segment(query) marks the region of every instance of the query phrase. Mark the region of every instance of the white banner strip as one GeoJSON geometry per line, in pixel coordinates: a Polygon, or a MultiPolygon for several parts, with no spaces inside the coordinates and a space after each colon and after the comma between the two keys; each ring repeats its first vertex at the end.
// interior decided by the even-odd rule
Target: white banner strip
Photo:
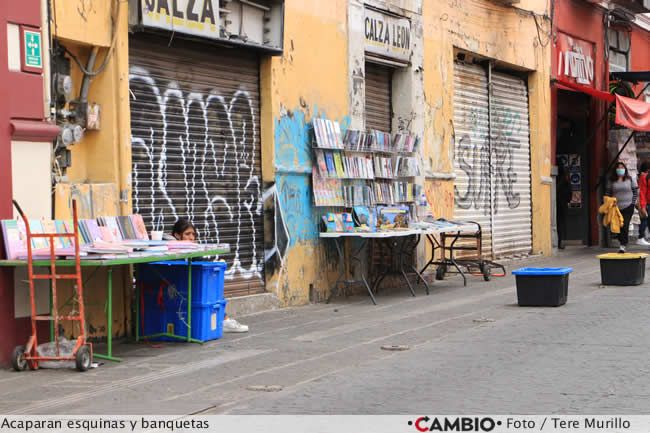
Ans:
{"type": "Polygon", "coordinates": [[[488,432],[497,433],[520,432],[579,433],[650,433],[650,416],[604,415],[431,415],[330,416],[286,415],[269,416],[259,415],[236,416],[232,415],[202,416],[162,416],[150,415],[128,416],[39,416],[0,416],[0,432],[44,433],[55,432],[75,432],[79,433],[96,432],[115,433],[160,432],[188,433],[192,432],[263,433],[277,432],[288,433],[298,432],[303,433],[402,433],[447,432],[488,432]]]}

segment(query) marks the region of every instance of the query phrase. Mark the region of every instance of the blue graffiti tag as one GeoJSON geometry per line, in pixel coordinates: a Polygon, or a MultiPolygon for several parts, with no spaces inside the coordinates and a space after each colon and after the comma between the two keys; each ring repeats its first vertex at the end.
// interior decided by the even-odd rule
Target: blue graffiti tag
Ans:
{"type": "MultiPolygon", "coordinates": [[[[290,234],[290,247],[299,242],[312,241],[318,238],[318,223],[320,216],[318,209],[314,209],[311,188],[312,154],[312,141],[311,121],[302,109],[288,112],[275,121],[275,156],[276,182],[283,211],[287,229],[290,234]]],[[[343,132],[349,127],[350,121],[349,115],[338,120],[343,132]]],[[[314,106],[312,118],[328,118],[314,106]]]]}

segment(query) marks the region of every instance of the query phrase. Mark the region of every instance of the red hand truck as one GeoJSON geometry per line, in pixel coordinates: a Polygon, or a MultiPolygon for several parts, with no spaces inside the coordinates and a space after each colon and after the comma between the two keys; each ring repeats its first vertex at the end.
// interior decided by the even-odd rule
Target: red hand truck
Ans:
{"type": "Polygon", "coordinates": [[[27,260],[31,309],[31,322],[32,334],[25,346],[19,346],[15,348],[12,357],[12,366],[17,371],[23,371],[27,368],[34,370],[38,369],[40,361],[74,361],[77,369],[81,371],[87,371],[91,366],[93,357],[91,344],[87,342],[86,335],[82,277],[80,261],[80,250],[78,220],[76,201],[72,200],[74,233],[31,233],[29,221],[15,199],[13,203],[25,224],[26,234],[27,260]],[[71,238],[74,244],[75,256],[75,274],[57,274],[55,247],[55,238],[71,238]],[[78,309],[78,315],[60,315],[58,311],[57,296],[57,284],[58,280],[74,280],[78,309]],[[54,340],[56,351],[54,356],[39,356],[37,350],[38,344],[37,321],[54,321],[54,340]],[[59,340],[59,323],[63,321],[79,322],[80,334],[77,338],[71,355],[62,355],[59,340]],[[52,304],[51,315],[37,315],[35,299],[35,280],[51,280],[52,304]],[[49,262],[50,271],[46,274],[35,274],[32,241],[37,238],[44,238],[48,240],[50,253],[49,262]]]}

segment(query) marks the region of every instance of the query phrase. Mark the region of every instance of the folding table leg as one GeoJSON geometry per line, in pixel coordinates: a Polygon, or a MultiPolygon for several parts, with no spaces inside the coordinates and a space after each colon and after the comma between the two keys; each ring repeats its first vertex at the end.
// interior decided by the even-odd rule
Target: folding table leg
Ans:
{"type": "Polygon", "coordinates": [[[377,305],[372,289],[368,282],[366,277],[367,269],[367,262],[366,258],[360,258],[361,253],[366,246],[369,240],[362,238],[359,247],[353,252],[352,256],[352,260],[358,262],[360,266],[361,278],[374,305],[377,305]]]}
{"type": "Polygon", "coordinates": [[[335,245],[339,261],[339,274],[337,279],[326,301],[326,304],[329,304],[334,295],[339,295],[339,285],[341,281],[345,278],[345,266],[343,248],[342,246],[343,238],[333,238],[334,244],[335,245]]]}
{"type": "Polygon", "coordinates": [[[435,253],[438,248],[439,250],[439,247],[435,244],[437,243],[434,236],[428,234],[427,233],[426,238],[431,247],[431,255],[428,261],[424,266],[418,273],[422,275],[431,265],[435,264],[436,260],[435,259],[435,253]]]}
{"type": "Polygon", "coordinates": [[[409,290],[414,298],[416,294],[408,278],[407,274],[404,269],[404,246],[406,245],[407,237],[403,237],[396,241],[395,242],[395,246],[398,246],[398,266],[401,274],[403,278],[406,282],[409,290]]]}

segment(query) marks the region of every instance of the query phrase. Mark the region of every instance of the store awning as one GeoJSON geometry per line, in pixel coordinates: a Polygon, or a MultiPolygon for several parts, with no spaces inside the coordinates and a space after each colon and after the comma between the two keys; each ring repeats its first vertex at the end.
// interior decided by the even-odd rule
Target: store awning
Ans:
{"type": "Polygon", "coordinates": [[[554,82],[558,87],[567,88],[570,90],[581,92],[601,100],[611,103],[615,102],[615,96],[608,92],[598,90],[594,88],[582,85],[573,82],[567,81],[560,78],[554,80],[554,82]]]}
{"type": "Polygon", "coordinates": [[[616,123],[620,125],[636,131],[641,131],[650,132],[650,103],[645,102],[635,99],[616,95],[616,123]]]}
{"type": "Polygon", "coordinates": [[[645,82],[650,82],[650,71],[637,71],[633,72],[614,72],[610,73],[610,80],[617,80],[626,81],[634,83],[645,82]]]}

